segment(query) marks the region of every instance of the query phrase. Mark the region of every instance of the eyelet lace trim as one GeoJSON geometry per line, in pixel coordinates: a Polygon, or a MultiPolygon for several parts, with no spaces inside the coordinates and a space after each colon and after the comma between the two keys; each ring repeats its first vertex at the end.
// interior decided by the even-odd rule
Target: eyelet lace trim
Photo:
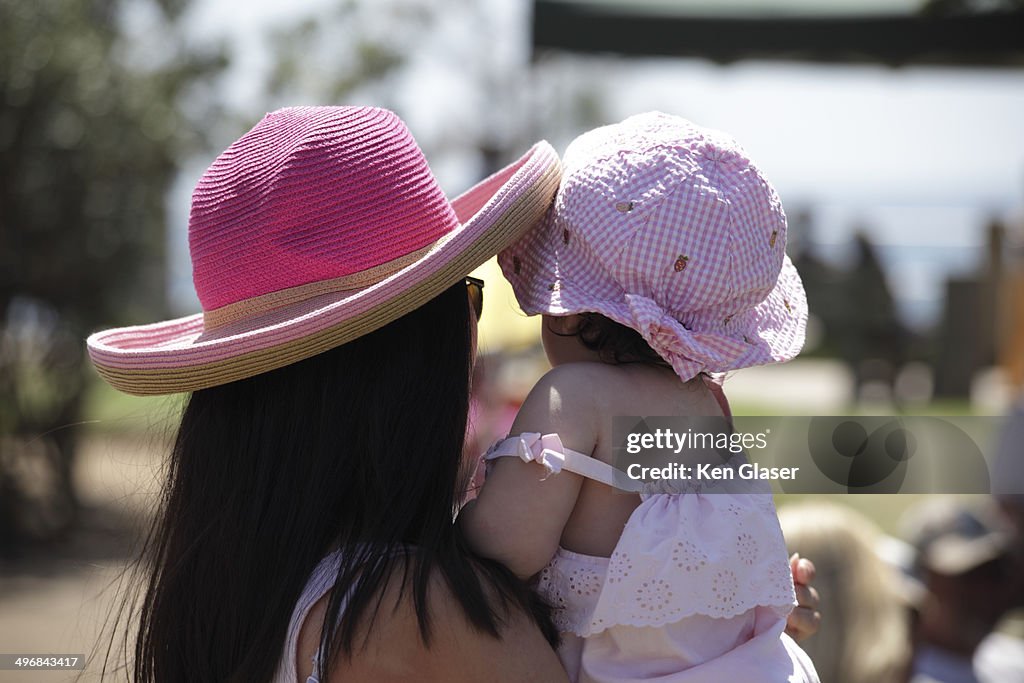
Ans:
{"type": "Polygon", "coordinates": [[[646,499],[634,512],[611,558],[592,557],[561,549],[539,576],[537,589],[554,608],[554,621],[560,631],[587,637],[615,625],[659,626],[698,614],[720,619],[738,616],[758,606],[770,607],[784,618],[795,604],[795,595],[785,547],[769,495],[766,502],[762,494],[697,494],[656,495],[646,499]]]}

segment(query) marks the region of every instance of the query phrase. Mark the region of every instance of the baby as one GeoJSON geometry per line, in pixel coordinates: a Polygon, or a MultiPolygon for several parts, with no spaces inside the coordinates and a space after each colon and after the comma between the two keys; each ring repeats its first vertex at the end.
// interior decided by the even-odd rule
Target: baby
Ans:
{"type": "Polygon", "coordinates": [[[672,116],[651,112],[580,135],[565,152],[563,181],[548,217],[498,259],[525,313],[543,315],[542,341],[552,368],[529,393],[507,438],[484,455],[490,468],[479,496],[458,517],[474,548],[524,577],[537,576],[537,590],[550,601],[563,641],[559,654],[573,682],[639,681],[690,682],[818,681],[812,665],[783,629],[796,599],[785,547],[768,486],[754,481],[744,489],[668,481],[635,483],[613,467],[613,416],[712,416],[732,421],[718,373],[795,357],[803,343],[807,311],[801,280],[785,253],[786,219],[775,191],[732,138],[672,116]]]}

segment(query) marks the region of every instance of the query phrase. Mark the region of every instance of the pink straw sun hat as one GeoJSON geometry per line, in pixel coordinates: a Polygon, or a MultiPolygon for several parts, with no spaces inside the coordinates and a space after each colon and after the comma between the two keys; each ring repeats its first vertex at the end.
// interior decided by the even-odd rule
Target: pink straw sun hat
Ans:
{"type": "Polygon", "coordinates": [[[702,372],[716,373],[793,358],[803,345],[808,308],[801,280],[785,252],[787,220],[775,190],[734,140],[719,132],[701,128],[684,119],[655,112],[640,115],[585,133],[571,143],[563,158],[563,179],[548,217],[498,258],[525,313],[560,316],[593,311],[638,331],[684,381],[702,372]]]}
{"type": "Polygon", "coordinates": [[[269,114],[218,157],[200,179],[193,194],[189,231],[194,281],[203,312],[175,320],[97,332],[87,339],[88,352],[99,373],[118,390],[140,395],[193,391],[241,379],[305,359],[375,330],[428,302],[523,234],[543,216],[558,185],[561,164],[549,144],[540,141],[520,159],[449,202],[404,123],[389,110],[354,107],[287,108],[269,114]]]}

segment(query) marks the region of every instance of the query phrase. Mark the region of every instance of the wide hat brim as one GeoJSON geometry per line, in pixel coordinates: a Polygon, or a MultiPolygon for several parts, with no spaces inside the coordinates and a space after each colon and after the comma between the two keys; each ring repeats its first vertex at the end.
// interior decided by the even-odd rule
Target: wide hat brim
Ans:
{"type": "Polygon", "coordinates": [[[456,198],[451,204],[461,224],[427,249],[419,258],[382,280],[361,289],[320,294],[206,330],[203,313],[147,325],[117,328],[95,333],[87,339],[88,353],[99,374],[115,388],[133,395],[156,395],[194,391],[243,379],[309,358],[380,328],[425,304],[523,235],[543,217],[559,185],[561,166],[555,150],[543,140],[532,147],[524,156],[456,198]]]}

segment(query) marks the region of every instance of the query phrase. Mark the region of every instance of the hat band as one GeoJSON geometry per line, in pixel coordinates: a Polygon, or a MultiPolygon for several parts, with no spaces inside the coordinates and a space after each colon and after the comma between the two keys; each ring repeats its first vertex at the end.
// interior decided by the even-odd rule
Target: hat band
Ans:
{"type": "Polygon", "coordinates": [[[368,269],[336,278],[313,282],[246,299],[214,309],[203,312],[204,331],[209,332],[225,325],[266,313],[275,309],[312,298],[319,295],[362,289],[381,281],[422,258],[436,243],[432,243],[420,249],[368,269]]]}

